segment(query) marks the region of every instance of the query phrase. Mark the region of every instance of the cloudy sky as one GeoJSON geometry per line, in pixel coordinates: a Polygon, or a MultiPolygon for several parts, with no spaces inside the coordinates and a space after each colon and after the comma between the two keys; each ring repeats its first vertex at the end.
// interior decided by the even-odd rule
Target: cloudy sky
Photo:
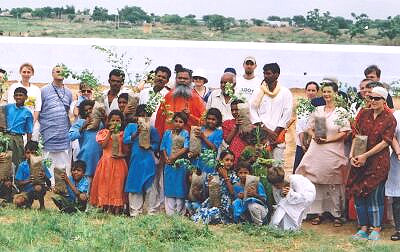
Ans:
{"type": "Polygon", "coordinates": [[[332,15],[350,18],[350,13],[354,12],[358,14],[365,13],[372,18],[384,18],[400,14],[400,0],[295,0],[197,0],[138,0],[134,1],[120,0],[107,1],[79,0],[32,0],[28,1],[14,0],[0,0],[0,8],[29,7],[34,8],[48,6],[54,7],[58,6],[73,5],[78,9],[88,8],[92,9],[97,5],[109,9],[109,13],[116,13],[117,8],[122,8],[126,5],[133,6],[139,6],[149,13],[154,13],[158,15],[167,14],[178,14],[182,16],[189,14],[194,14],[199,17],[208,14],[221,14],[225,16],[231,16],[238,19],[243,18],[259,18],[264,19],[272,15],[282,16],[306,15],[307,11],[317,8],[324,12],[329,10],[332,15]]]}

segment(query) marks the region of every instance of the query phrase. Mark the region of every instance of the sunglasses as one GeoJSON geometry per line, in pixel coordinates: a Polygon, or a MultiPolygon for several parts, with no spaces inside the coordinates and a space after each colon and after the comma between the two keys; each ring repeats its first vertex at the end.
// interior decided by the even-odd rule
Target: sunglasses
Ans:
{"type": "Polygon", "coordinates": [[[81,93],[92,93],[92,91],[90,90],[81,90],[81,93]]]}
{"type": "Polygon", "coordinates": [[[379,101],[380,100],[384,98],[382,97],[380,97],[368,96],[368,99],[375,101],[379,101]]]}

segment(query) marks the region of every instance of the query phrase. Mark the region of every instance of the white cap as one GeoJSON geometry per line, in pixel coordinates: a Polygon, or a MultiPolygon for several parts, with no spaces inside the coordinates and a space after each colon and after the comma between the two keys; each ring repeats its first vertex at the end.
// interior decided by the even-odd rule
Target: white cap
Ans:
{"type": "Polygon", "coordinates": [[[385,88],[381,87],[377,86],[379,87],[374,87],[371,91],[371,93],[373,93],[379,96],[384,98],[386,100],[388,95],[388,91],[385,88]]]}
{"type": "Polygon", "coordinates": [[[193,72],[192,77],[200,77],[205,79],[205,83],[209,82],[208,81],[208,79],[204,76],[206,76],[205,71],[202,69],[197,69],[193,72]]]}

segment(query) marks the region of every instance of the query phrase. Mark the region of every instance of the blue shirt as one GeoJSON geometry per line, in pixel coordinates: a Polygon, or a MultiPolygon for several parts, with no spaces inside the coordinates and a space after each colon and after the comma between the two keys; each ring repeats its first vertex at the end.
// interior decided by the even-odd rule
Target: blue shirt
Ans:
{"type": "MultiPolygon", "coordinates": [[[[28,163],[26,160],[19,164],[17,172],[15,176],[15,178],[17,181],[21,181],[28,180],[30,177],[30,168],[28,163]]],[[[33,191],[33,187],[32,183],[29,183],[25,185],[23,189],[24,192],[29,192],[33,191]]],[[[45,173],[45,176],[49,179],[52,177],[48,169],[43,164],[42,166],[45,173]]]]}
{"type": "Polygon", "coordinates": [[[13,133],[22,135],[25,134],[31,134],[33,131],[33,118],[32,114],[28,108],[24,106],[19,107],[14,103],[12,104],[7,104],[5,110],[6,108],[7,127],[7,131],[13,133]]]}
{"type": "MultiPolygon", "coordinates": [[[[89,188],[89,182],[86,176],[83,176],[79,181],[75,181],[72,176],[69,176],[68,178],[78,191],[82,193],[87,193],[89,188]]],[[[72,202],[74,202],[77,198],[75,194],[72,190],[70,186],[67,183],[66,185],[68,193],[68,200],[72,202]]]]}

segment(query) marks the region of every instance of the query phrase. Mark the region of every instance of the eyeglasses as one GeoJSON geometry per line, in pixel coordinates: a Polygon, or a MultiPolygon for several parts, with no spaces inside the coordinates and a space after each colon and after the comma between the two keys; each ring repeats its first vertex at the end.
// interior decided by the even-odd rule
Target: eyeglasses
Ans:
{"type": "Polygon", "coordinates": [[[81,93],[92,93],[92,91],[90,90],[81,90],[81,93]]]}
{"type": "Polygon", "coordinates": [[[368,96],[368,99],[375,101],[378,101],[385,98],[381,97],[368,96]]]}

